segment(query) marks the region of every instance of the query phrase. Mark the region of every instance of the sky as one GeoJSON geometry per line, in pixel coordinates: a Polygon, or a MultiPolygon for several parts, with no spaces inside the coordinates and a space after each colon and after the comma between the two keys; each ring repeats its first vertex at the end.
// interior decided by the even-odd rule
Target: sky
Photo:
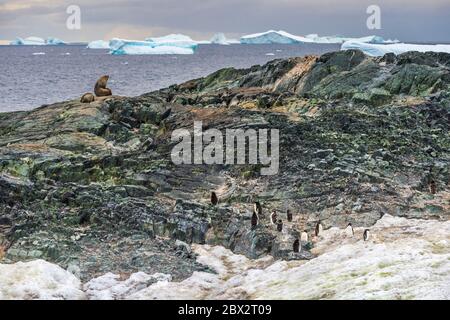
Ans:
{"type": "Polygon", "coordinates": [[[450,42],[450,0],[281,0],[48,0],[0,0],[0,40],[9,40],[19,37],[38,36],[44,38],[48,36],[57,37],[69,42],[103,39],[108,40],[114,37],[133,39],[142,39],[152,36],[160,36],[172,33],[185,33],[196,40],[208,40],[214,33],[223,32],[230,38],[238,38],[242,35],[271,29],[282,30],[298,35],[316,33],[323,35],[363,36],[375,34],[385,38],[397,39],[407,42],[450,42]],[[65,26],[69,15],[65,11],[69,5],[78,5],[81,11],[81,30],[70,30],[65,26]],[[366,12],[368,5],[378,5],[381,10],[381,30],[371,30],[367,28],[366,21],[369,16],[366,12]]]}

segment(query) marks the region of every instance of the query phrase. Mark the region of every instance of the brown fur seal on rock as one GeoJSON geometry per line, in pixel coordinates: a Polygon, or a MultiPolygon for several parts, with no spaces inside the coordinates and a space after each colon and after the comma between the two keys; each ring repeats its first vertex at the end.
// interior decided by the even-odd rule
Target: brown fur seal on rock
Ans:
{"type": "Polygon", "coordinates": [[[95,85],[94,92],[97,97],[110,96],[112,95],[112,91],[108,88],[106,87],[109,79],[109,77],[108,75],[104,75],[98,79],[95,85]]]}
{"type": "Polygon", "coordinates": [[[81,97],[80,102],[83,103],[90,103],[94,101],[95,101],[95,96],[91,93],[86,93],[81,97]]]}

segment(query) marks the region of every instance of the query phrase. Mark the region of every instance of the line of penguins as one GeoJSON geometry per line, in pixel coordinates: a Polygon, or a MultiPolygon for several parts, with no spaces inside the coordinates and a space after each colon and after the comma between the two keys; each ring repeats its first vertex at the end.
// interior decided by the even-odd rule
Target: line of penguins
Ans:
{"type": "MultiPolygon", "coordinates": [[[[253,207],[253,212],[251,220],[251,227],[253,231],[258,225],[260,220],[263,216],[263,210],[260,202],[256,201],[253,207]]],[[[271,224],[276,226],[277,232],[283,232],[283,220],[278,218],[277,210],[273,210],[271,214],[270,219],[271,224]]],[[[293,244],[293,253],[300,253],[300,240],[303,242],[308,242],[308,233],[305,229],[305,231],[301,233],[301,239],[296,239],[293,244]]],[[[320,220],[316,224],[314,233],[317,238],[321,234],[323,230],[323,226],[320,220]]],[[[211,196],[211,204],[214,206],[218,205],[219,199],[216,193],[212,191],[211,196]]],[[[353,226],[350,222],[345,229],[346,233],[353,237],[355,234],[353,226]]],[[[370,237],[370,229],[365,229],[363,233],[363,240],[368,241],[370,237]]],[[[286,212],[288,222],[293,222],[293,217],[292,212],[288,209],[286,212]]]]}

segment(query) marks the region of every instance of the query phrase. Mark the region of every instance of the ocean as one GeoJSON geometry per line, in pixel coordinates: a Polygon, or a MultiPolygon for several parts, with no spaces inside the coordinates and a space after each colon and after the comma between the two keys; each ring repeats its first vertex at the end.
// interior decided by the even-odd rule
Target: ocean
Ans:
{"type": "Polygon", "coordinates": [[[64,46],[0,46],[0,112],[31,110],[42,105],[81,97],[83,93],[92,92],[96,81],[101,75],[110,74],[109,86],[115,95],[135,96],[206,75],[224,67],[247,68],[253,65],[262,64],[274,59],[309,55],[313,54],[318,55],[340,49],[340,45],[328,44],[305,44],[303,45],[200,45],[195,55],[168,55],[114,56],[108,54],[108,50],[99,50],[87,49],[83,46],[68,45],[64,46]]]}

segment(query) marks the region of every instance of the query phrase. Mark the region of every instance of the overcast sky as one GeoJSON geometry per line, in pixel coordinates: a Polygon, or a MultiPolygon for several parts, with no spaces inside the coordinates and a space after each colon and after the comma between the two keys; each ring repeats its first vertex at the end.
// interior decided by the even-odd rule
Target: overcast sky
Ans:
{"type": "Polygon", "coordinates": [[[316,33],[327,35],[361,36],[374,34],[389,38],[397,38],[403,41],[423,41],[450,42],[450,0],[286,0],[10,0],[0,0],[0,40],[13,39],[18,36],[25,37],[32,35],[42,37],[53,36],[68,41],[85,41],[117,37],[137,39],[171,33],[181,33],[189,35],[198,40],[209,39],[215,32],[224,32],[227,36],[237,38],[241,35],[273,29],[281,29],[297,35],[316,33]],[[382,11],[381,30],[368,30],[366,26],[367,15],[366,10],[370,4],[380,5],[382,11]],[[66,25],[67,15],[66,10],[71,3],[81,7],[81,30],[67,30],[66,25]]]}

